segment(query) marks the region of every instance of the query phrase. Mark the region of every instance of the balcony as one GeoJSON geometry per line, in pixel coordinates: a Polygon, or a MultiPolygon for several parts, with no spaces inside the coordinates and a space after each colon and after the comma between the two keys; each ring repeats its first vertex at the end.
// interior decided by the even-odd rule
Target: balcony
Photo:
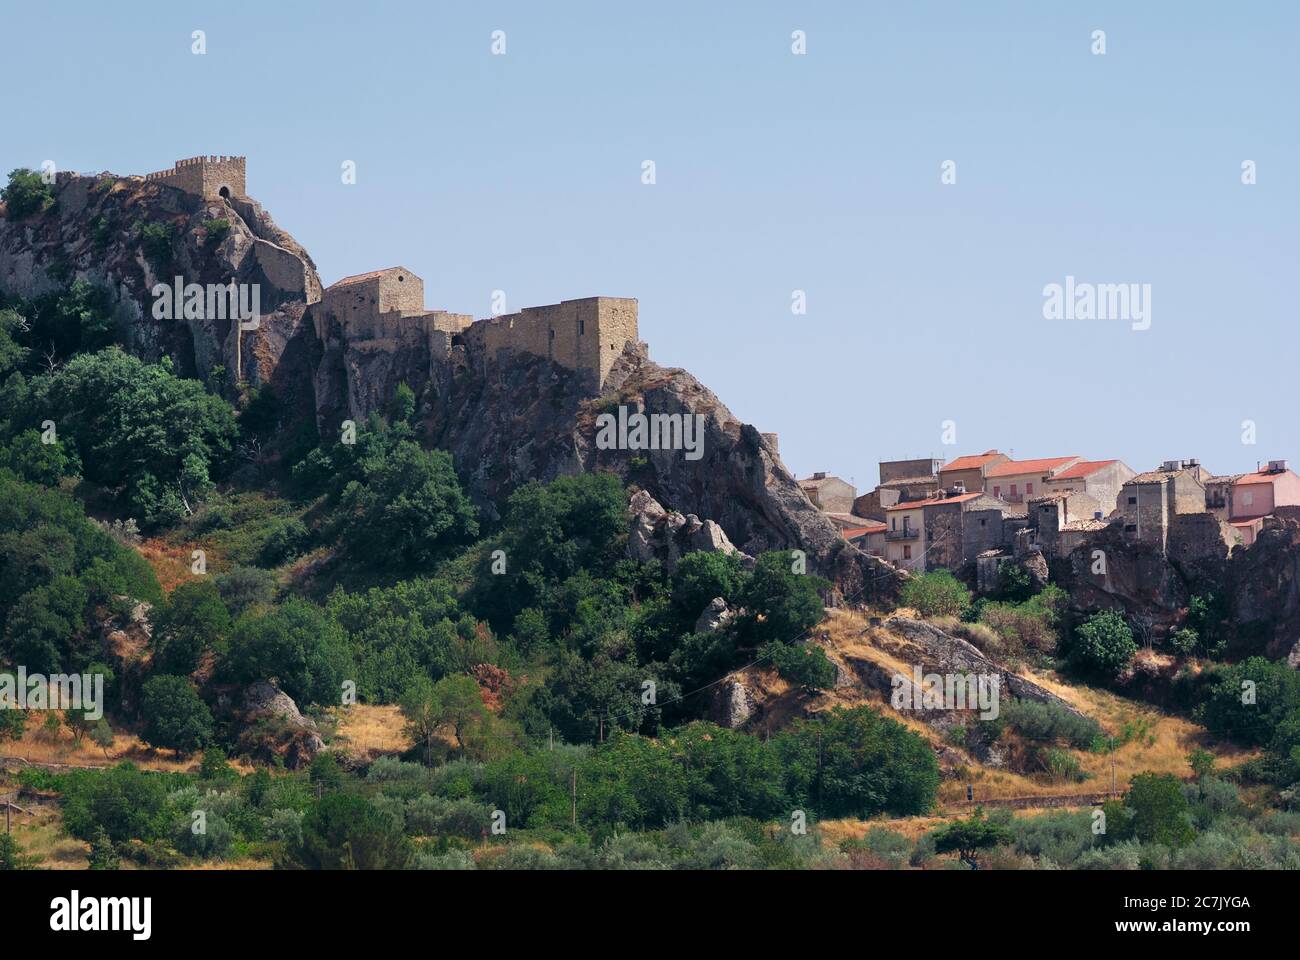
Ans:
{"type": "Polygon", "coordinates": [[[902,529],[894,530],[886,530],[885,537],[887,541],[895,541],[914,540],[918,538],[920,534],[920,530],[916,528],[911,528],[905,525],[902,529]]]}

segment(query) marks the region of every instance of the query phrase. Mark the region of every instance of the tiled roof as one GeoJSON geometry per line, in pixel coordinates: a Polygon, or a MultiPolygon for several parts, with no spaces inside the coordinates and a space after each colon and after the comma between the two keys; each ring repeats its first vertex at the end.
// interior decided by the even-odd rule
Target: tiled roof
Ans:
{"type": "Polygon", "coordinates": [[[930,506],[943,505],[965,502],[984,495],[979,492],[972,492],[951,497],[914,501],[896,504],[885,508],[886,511],[897,511],[922,508],[930,506]]]}
{"type": "Polygon", "coordinates": [[[931,475],[922,475],[914,477],[900,478],[882,483],[878,486],[885,488],[890,488],[923,484],[938,484],[937,478],[931,475]]]}
{"type": "Polygon", "coordinates": [[[1119,462],[1114,459],[1099,461],[1082,461],[1069,467],[1053,476],[1055,480],[1079,479],[1084,478],[1108,466],[1119,462]]]}
{"type": "Polygon", "coordinates": [[[1091,518],[1070,521],[1061,525],[1060,530],[1081,532],[1094,531],[1105,529],[1109,525],[1106,520],[1100,520],[1091,518]]]}
{"type": "Polygon", "coordinates": [[[990,467],[986,472],[986,477],[993,478],[1026,474],[1046,474],[1061,466],[1079,458],[1070,456],[1064,457],[1034,459],[1030,460],[1010,461],[990,467]]]}
{"type": "Polygon", "coordinates": [[[989,451],[983,454],[962,456],[955,459],[941,468],[941,472],[979,468],[991,460],[1001,455],[998,451],[989,451]]]}
{"type": "Polygon", "coordinates": [[[1258,471],[1238,476],[1233,483],[1240,485],[1267,484],[1273,483],[1279,478],[1292,472],[1290,470],[1270,472],[1266,471],[1258,471]]]}
{"type": "Polygon", "coordinates": [[[828,476],[818,478],[812,477],[797,481],[799,485],[804,488],[816,488],[833,480],[845,483],[847,482],[838,477],[828,475],[828,476]]]}
{"type": "Polygon", "coordinates": [[[871,526],[880,522],[847,513],[826,512],[826,515],[836,521],[854,526],[871,526]]]}
{"type": "Polygon", "coordinates": [[[1178,474],[1185,471],[1161,471],[1157,470],[1140,473],[1128,480],[1125,485],[1132,483],[1153,483],[1164,482],[1173,478],[1178,474]]]}

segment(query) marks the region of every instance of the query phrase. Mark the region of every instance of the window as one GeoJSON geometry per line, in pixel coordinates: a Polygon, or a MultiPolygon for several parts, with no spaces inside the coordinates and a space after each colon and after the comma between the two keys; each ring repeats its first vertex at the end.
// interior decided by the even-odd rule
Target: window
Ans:
{"type": "Polygon", "coordinates": [[[1243,506],[1249,506],[1253,505],[1253,491],[1243,491],[1243,506]]]}
{"type": "Polygon", "coordinates": [[[982,518],[981,518],[979,522],[980,522],[980,526],[982,527],[986,526],[986,519],[982,518]]]}
{"type": "Polygon", "coordinates": [[[1011,484],[1009,493],[1013,497],[1017,495],[1017,484],[1011,484]]]}
{"type": "Polygon", "coordinates": [[[1130,505],[1136,505],[1137,501],[1137,496],[1131,496],[1127,498],[1127,503],[1130,505]]]}
{"type": "Polygon", "coordinates": [[[908,560],[912,559],[911,546],[909,545],[904,545],[903,550],[903,559],[908,560]]]}
{"type": "Polygon", "coordinates": [[[896,530],[896,518],[891,516],[890,523],[891,530],[896,530]]]}
{"type": "Polygon", "coordinates": [[[549,339],[553,341],[555,337],[555,333],[554,329],[550,329],[549,332],[549,339]]]}
{"type": "Polygon", "coordinates": [[[1124,528],[1125,532],[1129,533],[1136,532],[1137,528],[1135,524],[1126,524],[1124,528]]]}
{"type": "Polygon", "coordinates": [[[1033,485],[1031,481],[1026,483],[1025,491],[1027,495],[1033,493],[1033,485]]]}
{"type": "Polygon", "coordinates": [[[993,489],[993,496],[1000,496],[1001,487],[996,484],[993,489]]]}
{"type": "Polygon", "coordinates": [[[581,319],[579,321],[579,335],[585,335],[585,320],[581,319]]]}

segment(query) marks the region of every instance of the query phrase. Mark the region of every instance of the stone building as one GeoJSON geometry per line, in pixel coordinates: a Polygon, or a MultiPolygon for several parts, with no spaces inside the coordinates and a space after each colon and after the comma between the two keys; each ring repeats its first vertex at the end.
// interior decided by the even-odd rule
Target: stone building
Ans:
{"type": "Polygon", "coordinates": [[[979,492],[959,493],[948,491],[946,495],[926,500],[900,503],[888,508],[885,534],[886,558],[902,568],[918,572],[939,568],[957,571],[987,549],[1002,546],[1005,542],[1006,504],[979,492]]]}
{"type": "Polygon", "coordinates": [[[246,196],[246,158],[241,156],[200,156],[177,161],[171,169],[147,174],[144,179],[182,190],[205,200],[246,196]]]}
{"type": "Polygon", "coordinates": [[[879,484],[884,485],[898,480],[936,479],[939,470],[943,463],[942,459],[926,458],[918,459],[887,461],[879,461],[879,484]]]}
{"type": "Polygon", "coordinates": [[[1010,458],[996,450],[989,450],[982,454],[962,456],[942,466],[938,473],[939,482],[945,490],[960,484],[967,492],[984,491],[986,474],[989,469],[1003,463],[1008,462],[1010,458]]]}
{"type": "Polygon", "coordinates": [[[1137,473],[1119,460],[1112,459],[1099,461],[1081,461],[1045,478],[1043,482],[1044,493],[1085,493],[1095,500],[1104,517],[1108,517],[1117,510],[1119,493],[1124,483],[1137,473]]]}
{"type": "Polygon", "coordinates": [[[852,485],[838,477],[830,476],[825,471],[814,473],[812,477],[797,481],[800,487],[808,497],[812,504],[824,513],[853,514],[854,501],[856,497],[856,490],[852,485]]]}
{"type": "Polygon", "coordinates": [[[1045,458],[1015,461],[1008,460],[985,469],[985,491],[1009,503],[1015,504],[1024,503],[1036,495],[1040,495],[1046,491],[1045,484],[1048,478],[1081,461],[1081,456],[1045,458]]]}
{"type": "Polygon", "coordinates": [[[466,331],[466,340],[480,348],[479,353],[486,364],[513,351],[542,357],[581,374],[594,392],[599,392],[625,345],[638,342],[638,301],[630,298],[592,297],[565,301],[558,304],[525,308],[517,313],[493,317],[479,321],[466,331]]]}
{"type": "Polygon", "coordinates": [[[1159,470],[1136,474],[1122,486],[1119,501],[1119,509],[1123,524],[1123,534],[1127,539],[1151,544],[1166,552],[1170,527],[1176,514],[1205,513],[1205,487],[1191,472],[1181,469],[1171,471],[1159,470]]]}
{"type": "Polygon", "coordinates": [[[1076,535],[1091,528],[1079,525],[1084,521],[1099,522],[1105,527],[1103,507],[1092,495],[1079,491],[1068,491],[1049,494],[1031,499],[1028,504],[1027,515],[1029,528],[1035,532],[1035,541],[1045,557],[1066,556],[1081,538],[1076,535]]]}

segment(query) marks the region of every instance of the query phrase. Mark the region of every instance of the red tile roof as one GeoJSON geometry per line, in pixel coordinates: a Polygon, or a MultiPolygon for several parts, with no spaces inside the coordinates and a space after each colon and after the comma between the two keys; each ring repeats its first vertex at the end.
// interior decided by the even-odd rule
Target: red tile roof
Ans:
{"type": "Polygon", "coordinates": [[[1088,476],[1110,465],[1115,464],[1119,460],[1112,459],[1100,461],[1082,461],[1060,472],[1053,475],[1053,479],[1063,480],[1070,479],[1080,479],[1088,476]]]}
{"type": "Polygon", "coordinates": [[[897,511],[922,508],[927,506],[944,505],[964,502],[984,495],[978,491],[945,498],[923,500],[900,503],[895,505],[886,507],[885,511],[897,511]]]}
{"type": "Polygon", "coordinates": [[[1263,470],[1250,473],[1239,476],[1233,483],[1237,485],[1273,484],[1278,478],[1293,472],[1288,469],[1284,471],[1271,471],[1263,470]]]}
{"type": "Polygon", "coordinates": [[[968,455],[957,458],[949,463],[942,466],[940,472],[973,469],[983,466],[991,460],[1001,455],[998,451],[989,451],[979,455],[968,455]]]}
{"type": "Polygon", "coordinates": [[[989,468],[986,473],[986,477],[992,478],[1025,474],[1048,474],[1054,469],[1077,459],[1072,456],[1066,457],[1047,458],[1015,461],[1009,461],[989,468]]]}

